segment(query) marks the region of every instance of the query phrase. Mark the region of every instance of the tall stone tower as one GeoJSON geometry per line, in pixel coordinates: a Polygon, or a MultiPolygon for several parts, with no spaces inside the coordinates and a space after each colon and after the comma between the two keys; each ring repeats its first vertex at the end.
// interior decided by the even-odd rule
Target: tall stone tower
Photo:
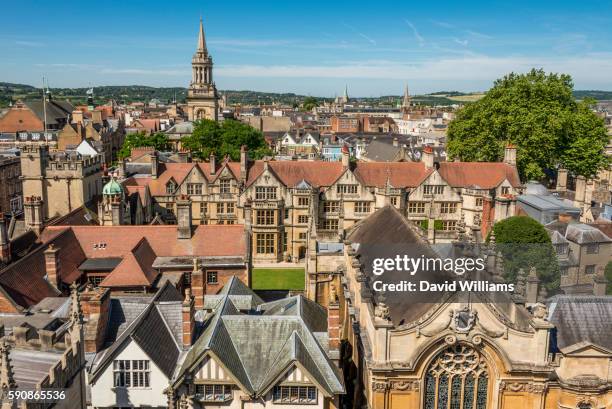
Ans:
{"type": "Polygon", "coordinates": [[[202,119],[210,119],[217,120],[219,108],[219,98],[215,84],[213,81],[213,61],[207,50],[202,20],[200,18],[199,34],[197,48],[192,60],[192,80],[188,89],[187,102],[187,106],[188,118],[190,121],[202,119]]]}

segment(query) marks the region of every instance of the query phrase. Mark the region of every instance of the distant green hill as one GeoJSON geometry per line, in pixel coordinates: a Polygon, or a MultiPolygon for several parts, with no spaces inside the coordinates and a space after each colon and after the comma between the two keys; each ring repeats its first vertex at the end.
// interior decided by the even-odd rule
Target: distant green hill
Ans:
{"type": "MultiPolygon", "coordinates": [[[[96,104],[103,104],[112,99],[122,103],[128,103],[138,101],[147,102],[155,97],[164,103],[169,103],[175,99],[179,102],[184,102],[187,94],[187,89],[182,87],[155,87],[136,85],[128,85],[126,86],[102,86],[94,87],[94,99],[96,104]]],[[[277,103],[291,105],[298,105],[308,96],[291,93],[275,93],[244,90],[226,90],[219,93],[226,95],[230,104],[256,105],[277,103]]],[[[412,97],[413,102],[424,105],[449,105],[471,101],[479,98],[483,94],[452,91],[441,91],[423,95],[416,95],[412,97]]],[[[0,82],[0,107],[6,107],[11,101],[37,99],[41,98],[41,89],[29,85],[0,82]]],[[[75,104],[85,104],[87,99],[86,92],[88,88],[52,88],[51,92],[54,98],[70,101],[75,104]]],[[[400,103],[401,95],[388,95],[374,98],[356,98],[358,102],[374,105],[381,105],[394,106],[400,103]]],[[[612,99],[612,91],[588,90],[576,90],[573,95],[578,99],[589,97],[599,100],[612,99]]],[[[331,98],[317,98],[321,101],[331,101],[331,98]]]]}

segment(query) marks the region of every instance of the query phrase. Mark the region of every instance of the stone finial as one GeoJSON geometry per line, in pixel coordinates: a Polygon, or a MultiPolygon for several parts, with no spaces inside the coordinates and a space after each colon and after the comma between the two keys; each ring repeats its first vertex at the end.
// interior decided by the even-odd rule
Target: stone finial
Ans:
{"type": "Polygon", "coordinates": [[[71,286],[71,310],[70,317],[72,326],[77,325],[83,325],[83,313],[81,307],[80,299],[80,295],[78,291],[78,287],[74,281],[71,286]]]}
{"type": "Polygon", "coordinates": [[[536,303],[531,309],[533,317],[537,319],[546,320],[548,316],[548,308],[542,303],[536,303]]]}
{"type": "Polygon", "coordinates": [[[10,346],[4,336],[0,342],[0,388],[4,391],[13,388],[17,386],[14,378],[14,374],[10,358],[10,346]]]}
{"type": "Polygon", "coordinates": [[[520,268],[517,274],[517,281],[514,293],[518,295],[524,296],[525,294],[526,274],[523,268],[520,268]]]}
{"type": "Polygon", "coordinates": [[[540,302],[544,302],[542,301],[546,300],[548,292],[547,291],[544,285],[543,285],[541,286],[540,286],[538,294],[538,301],[540,302]]]}
{"type": "Polygon", "coordinates": [[[377,304],[376,304],[374,313],[376,317],[386,321],[390,320],[390,312],[389,308],[385,303],[384,301],[386,300],[385,296],[381,293],[380,293],[377,298],[377,304]]]}
{"type": "Polygon", "coordinates": [[[195,272],[199,271],[200,267],[199,266],[199,259],[196,257],[194,257],[193,260],[193,272],[195,272]]]}

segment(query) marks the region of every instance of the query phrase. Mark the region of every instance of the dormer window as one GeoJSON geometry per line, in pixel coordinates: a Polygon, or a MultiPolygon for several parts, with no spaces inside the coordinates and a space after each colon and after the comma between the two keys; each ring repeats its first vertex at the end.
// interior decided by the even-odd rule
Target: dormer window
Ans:
{"type": "Polygon", "coordinates": [[[172,181],[168,181],[166,185],[166,193],[169,194],[174,194],[177,188],[177,184],[172,181]]]}

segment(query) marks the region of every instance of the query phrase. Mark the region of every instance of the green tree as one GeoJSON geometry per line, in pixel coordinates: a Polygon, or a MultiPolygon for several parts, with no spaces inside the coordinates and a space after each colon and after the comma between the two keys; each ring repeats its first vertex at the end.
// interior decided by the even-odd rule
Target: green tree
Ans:
{"type": "Polygon", "coordinates": [[[193,156],[202,159],[206,159],[213,153],[220,157],[224,157],[228,154],[232,160],[236,161],[240,159],[240,150],[241,146],[245,145],[249,151],[249,156],[254,159],[259,159],[267,155],[271,155],[272,151],[268,147],[262,133],[247,124],[233,120],[225,120],[221,123],[214,121],[205,119],[195,123],[194,129],[192,135],[182,140],[183,146],[190,150],[193,156]]]}
{"type": "Polygon", "coordinates": [[[310,111],[314,108],[319,106],[319,102],[317,98],[309,96],[305,98],[302,104],[303,109],[306,111],[310,111]]]}
{"type": "Polygon", "coordinates": [[[603,153],[608,139],[603,120],[592,111],[593,100],[576,101],[572,94],[573,82],[569,75],[547,74],[542,70],[532,70],[526,74],[512,73],[496,81],[483,98],[460,109],[448,128],[448,149],[451,159],[457,157],[464,161],[498,161],[502,158],[506,143],[517,145],[517,165],[522,179],[541,179],[545,174],[545,170],[562,166],[575,174],[591,177],[609,162],[603,153]]]}
{"type": "Polygon", "coordinates": [[[527,274],[531,267],[535,267],[539,278],[550,294],[558,290],[560,283],[560,274],[556,254],[546,229],[538,221],[526,216],[514,216],[496,223],[493,228],[497,249],[501,252],[504,262],[504,278],[510,282],[516,282],[518,271],[522,268],[527,274]]]}
{"type": "Polygon", "coordinates": [[[153,147],[159,151],[166,151],[171,149],[168,137],[163,133],[159,132],[151,135],[147,135],[143,132],[139,132],[126,135],[124,142],[118,153],[118,157],[122,159],[130,156],[132,148],[141,147],[153,147]]]}

